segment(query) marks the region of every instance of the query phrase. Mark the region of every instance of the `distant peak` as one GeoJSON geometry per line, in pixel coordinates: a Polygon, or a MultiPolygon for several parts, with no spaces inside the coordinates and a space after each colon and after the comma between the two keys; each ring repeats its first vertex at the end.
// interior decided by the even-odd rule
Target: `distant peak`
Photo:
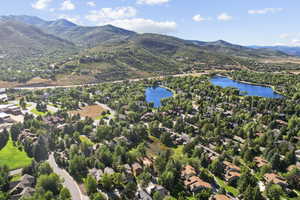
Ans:
{"type": "Polygon", "coordinates": [[[57,20],[52,22],[51,24],[53,24],[58,25],[71,27],[72,26],[78,26],[76,24],[66,19],[61,18],[63,19],[59,19],[57,20]]]}

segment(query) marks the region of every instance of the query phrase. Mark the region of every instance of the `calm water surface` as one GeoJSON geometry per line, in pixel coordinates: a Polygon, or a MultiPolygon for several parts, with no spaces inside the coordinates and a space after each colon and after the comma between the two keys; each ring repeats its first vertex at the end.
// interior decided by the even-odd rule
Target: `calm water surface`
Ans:
{"type": "Polygon", "coordinates": [[[161,99],[168,98],[173,96],[173,93],[169,90],[165,88],[159,87],[151,87],[147,88],[145,94],[146,96],[146,100],[149,104],[150,102],[154,103],[154,107],[157,108],[161,106],[161,99]]]}
{"type": "Polygon", "coordinates": [[[283,98],[283,96],[274,92],[272,88],[271,87],[267,87],[249,84],[236,81],[230,79],[226,77],[217,76],[213,76],[215,77],[211,78],[210,82],[214,85],[220,86],[224,88],[227,87],[234,87],[239,89],[241,95],[254,96],[264,97],[269,98],[283,98]],[[243,94],[243,92],[246,92],[246,94],[243,94]]]}

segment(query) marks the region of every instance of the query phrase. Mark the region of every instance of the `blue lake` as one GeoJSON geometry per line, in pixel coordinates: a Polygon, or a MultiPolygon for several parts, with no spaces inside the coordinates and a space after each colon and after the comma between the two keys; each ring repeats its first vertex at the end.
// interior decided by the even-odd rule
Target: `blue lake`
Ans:
{"type": "Polygon", "coordinates": [[[166,88],[158,87],[150,87],[148,88],[147,88],[145,93],[146,97],[146,101],[149,103],[154,103],[154,107],[157,108],[161,106],[161,99],[168,98],[173,96],[173,93],[167,89],[166,88]]]}
{"type": "Polygon", "coordinates": [[[224,88],[227,87],[232,87],[237,88],[240,90],[240,94],[242,95],[249,96],[256,96],[270,98],[283,98],[283,96],[273,91],[274,90],[270,87],[267,87],[250,84],[232,80],[226,77],[217,76],[213,76],[215,77],[211,78],[210,82],[214,85],[220,86],[224,88]],[[245,92],[246,92],[246,94],[242,93],[245,92]]]}

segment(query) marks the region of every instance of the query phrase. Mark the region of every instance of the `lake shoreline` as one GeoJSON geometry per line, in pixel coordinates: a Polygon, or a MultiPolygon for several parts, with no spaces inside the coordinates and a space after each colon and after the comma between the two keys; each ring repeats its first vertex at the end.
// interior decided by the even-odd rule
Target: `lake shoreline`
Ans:
{"type": "Polygon", "coordinates": [[[232,76],[226,75],[216,74],[218,75],[214,75],[217,76],[227,78],[233,81],[239,82],[242,83],[251,85],[264,87],[269,88],[271,88],[273,91],[275,93],[282,96],[282,97],[286,98],[286,96],[280,92],[275,89],[275,86],[266,84],[251,82],[244,81],[240,80],[236,80],[231,77],[232,76]]]}

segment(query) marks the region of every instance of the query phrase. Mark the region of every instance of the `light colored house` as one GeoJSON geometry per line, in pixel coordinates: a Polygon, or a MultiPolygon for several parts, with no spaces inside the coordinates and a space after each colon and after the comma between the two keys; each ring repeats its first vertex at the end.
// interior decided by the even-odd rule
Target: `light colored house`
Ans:
{"type": "Polygon", "coordinates": [[[192,192],[194,193],[199,191],[203,189],[213,189],[212,185],[209,183],[204,181],[198,177],[197,176],[193,176],[189,178],[184,181],[184,186],[192,192]]]}
{"type": "Polygon", "coordinates": [[[217,195],[213,195],[209,200],[231,200],[233,199],[223,194],[215,194],[217,195]]]}
{"type": "Polygon", "coordinates": [[[9,115],[3,112],[0,112],[0,123],[12,123],[13,121],[9,115]]]}
{"type": "Polygon", "coordinates": [[[264,178],[266,182],[267,183],[271,183],[281,185],[282,187],[286,187],[288,185],[286,180],[278,175],[274,173],[266,173],[264,176],[264,178]]]}
{"type": "Polygon", "coordinates": [[[194,168],[190,165],[188,165],[184,167],[181,172],[181,177],[187,179],[191,177],[196,175],[196,171],[195,168],[194,168]]]}
{"type": "Polygon", "coordinates": [[[225,175],[225,179],[227,182],[231,182],[236,181],[240,178],[241,174],[239,172],[231,171],[227,171],[225,175]]]}
{"type": "Polygon", "coordinates": [[[240,172],[241,169],[239,169],[241,168],[237,166],[232,163],[227,161],[223,161],[223,163],[225,167],[225,171],[227,172],[231,171],[240,172]]]}
{"type": "Polygon", "coordinates": [[[34,177],[27,174],[26,174],[22,176],[21,181],[8,193],[10,193],[11,199],[20,199],[24,197],[27,197],[33,194],[35,190],[34,189],[35,179],[34,177]]]}
{"type": "Polygon", "coordinates": [[[139,176],[143,171],[143,169],[140,164],[136,162],[137,163],[132,164],[132,168],[134,176],[139,176]]]}
{"type": "Polygon", "coordinates": [[[255,162],[257,167],[260,168],[264,166],[269,164],[268,161],[267,161],[261,157],[254,157],[254,162],[255,162]]]}
{"type": "Polygon", "coordinates": [[[160,185],[152,183],[153,182],[150,182],[147,188],[146,189],[146,190],[149,195],[153,195],[154,193],[159,192],[160,196],[164,198],[165,197],[169,195],[170,195],[170,193],[167,189],[160,185]]]}

